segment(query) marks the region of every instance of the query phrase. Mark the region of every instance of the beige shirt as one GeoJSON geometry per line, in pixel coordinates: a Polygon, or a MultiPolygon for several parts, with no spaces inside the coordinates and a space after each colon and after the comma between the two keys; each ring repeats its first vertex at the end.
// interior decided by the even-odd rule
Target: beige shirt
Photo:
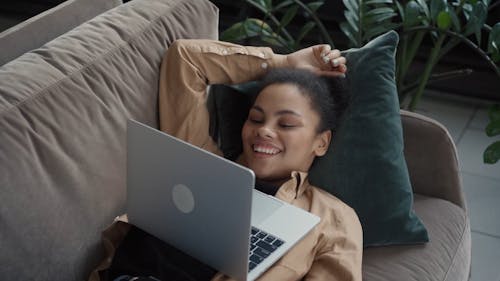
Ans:
{"type": "MultiPolygon", "coordinates": [[[[209,115],[206,104],[207,86],[211,84],[235,84],[258,79],[270,68],[288,66],[286,56],[274,54],[270,48],[260,47],[246,47],[225,42],[206,40],[177,40],[169,48],[163,60],[161,68],[159,101],[160,105],[160,129],[166,132],[211,152],[221,155],[221,151],[209,135],[209,115]]],[[[321,217],[320,223],[302,240],[257,280],[341,280],[345,281],[354,280],[361,281],[362,247],[362,231],[360,223],[354,210],[330,194],[309,184],[306,173],[293,172],[290,179],[279,188],[276,197],[321,217]]],[[[230,279],[219,273],[212,280],[225,280],[230,279]]]]}

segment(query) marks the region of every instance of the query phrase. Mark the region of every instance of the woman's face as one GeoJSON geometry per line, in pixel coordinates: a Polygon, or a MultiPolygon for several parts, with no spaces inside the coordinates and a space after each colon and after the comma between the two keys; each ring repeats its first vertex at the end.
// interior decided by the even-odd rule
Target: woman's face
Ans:
{"type": "Polygon", "coordinates": [[[258,96],[250,111],[242,130],[243,153],[244,161],[248,168],[252,169],[258,179],[277,184],[281,184],[289,179],[292,171],[300,171],[307,172],[316,156],[325,155],[332,134],[329,130],[321,133],[316,132],[321,117],[311,106],[309,98],[301,93],[295,85],[289,84],[272,84],[263,89],[258,96]]]}

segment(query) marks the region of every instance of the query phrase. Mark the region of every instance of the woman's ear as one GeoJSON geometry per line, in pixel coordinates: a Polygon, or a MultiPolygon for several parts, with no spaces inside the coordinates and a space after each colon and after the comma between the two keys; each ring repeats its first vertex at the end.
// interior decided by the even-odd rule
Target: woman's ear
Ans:
{"type": "Polygon", "coordinates": [[[316,156],[321,156],[325,155],[331,142],[332,134],[331,130],[326,130],[316,136],[315,147],[314,151],[316,156]]]}

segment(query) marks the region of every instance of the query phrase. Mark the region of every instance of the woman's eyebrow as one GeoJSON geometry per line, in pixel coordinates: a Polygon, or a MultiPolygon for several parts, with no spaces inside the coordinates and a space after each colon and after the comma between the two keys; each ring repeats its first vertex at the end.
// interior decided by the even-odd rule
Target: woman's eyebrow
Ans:
{"type": "MultiPolygon", "coordinates": [[[[302,115],[292,110],[281,110],[277,112],[273,115],[278,115],[291,114],[300,117],[302,117],[302,115]]],[[[260,107],[257,105],[255,105],[251,108],[263,113],[264,113],[264,110],[260,107]]]]}

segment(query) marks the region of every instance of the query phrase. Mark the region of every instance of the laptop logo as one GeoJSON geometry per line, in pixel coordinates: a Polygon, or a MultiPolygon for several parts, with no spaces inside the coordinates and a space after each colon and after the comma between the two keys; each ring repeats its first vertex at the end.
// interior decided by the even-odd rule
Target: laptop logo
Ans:
{"type": "Polygon", "coordinates": [[[193,194],[191,190],[186,186],[182,184],[178,184],[173,187],[172,192],[172,199],[174,204],[177,209],[183,213],[187,214],[193,211],[195,206],[195,202],[193,194]]]}

